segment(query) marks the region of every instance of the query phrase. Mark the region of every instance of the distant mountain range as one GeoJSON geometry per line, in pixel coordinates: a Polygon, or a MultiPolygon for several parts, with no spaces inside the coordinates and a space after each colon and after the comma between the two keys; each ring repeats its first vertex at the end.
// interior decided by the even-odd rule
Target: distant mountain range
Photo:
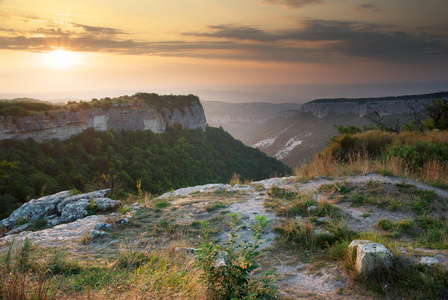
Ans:
{"type": "Polygon", "coordinates": [[[375,111],[386,119],[398,118],[402,123],[412,118],[412,109],[423,110],[424,104],[439,97],[444,98],[448,97],[448,91],[439,93],[373,98],[347,98],[317,99],[302,105],[294,104],[242,103],[243,104],[202,101],[208,124],[212,126],[221,126],[236,138],[251,146],[255,147],[293,167],[306,161],[310,161],[317,152],[323,150],[332,136],[338,135],[334,125],[352,125],[361,127],[373,124],[365,116],[375,111]]]}

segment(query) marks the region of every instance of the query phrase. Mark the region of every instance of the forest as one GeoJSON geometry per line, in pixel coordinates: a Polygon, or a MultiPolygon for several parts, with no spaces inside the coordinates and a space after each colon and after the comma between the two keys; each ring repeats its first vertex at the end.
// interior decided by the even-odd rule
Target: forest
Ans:
{"type": "Polygon", "coordinates": [[[257,180],[276,175],[291,174],[290,168],[256,149],[248,147],[220,128],[207,127],[206,132],[199,131],[170,129],[162,134],[156,134],[149,131],[123,131],[119,133],[114,131],[98,132],[90,129],[65,141],[54,140],[37,144],[32,138],[25,141],[7,140],[0,143],[0,156],[5,164],[0,179],[0,219],[7,217],[11,212],[27,200],[69,189],[83,191],[114,187],[115,197],[120,198],[126,197],[128,193],[135,193],[140,189],[157,195],[172,189],[209,183],[227,183],[234,173],[240,174],[242,178],[257,180]]]}

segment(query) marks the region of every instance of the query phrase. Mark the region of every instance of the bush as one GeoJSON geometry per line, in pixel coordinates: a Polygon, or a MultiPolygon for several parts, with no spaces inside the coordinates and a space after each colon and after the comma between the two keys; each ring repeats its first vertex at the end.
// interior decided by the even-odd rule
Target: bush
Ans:
{"type": "Polygon", "coordinates": [[[277,287],[274,283],[277,277],[270,271],[258,277],[252,276],[253,271],[260,267],[255,263],[255,259],[261,254],[258,249],[263,240],[261,240],[261,235],[264,228],[271,222],[264,216],[256,216],[256,224],[252,226],[253,234],[253,242],[244,241],[240,244],[236,243],[239,236],[237,234],[242,226],[238,226],[241,216],[238,214],[231,214],[232,220],[229,224],[231,228],[229,235],[229,240],[221,247],[211,241],[210,238],[211,230],[210,223],[203,221],[202,237],[203,241],[201,246],[197,252],[198,264],[204,273],[202,278],[207,287],[209,296],[212,299],[276,299],[277,295],[277,287]],[[222,248],[221,261],[219,261],[221,248],[222,248]]]}

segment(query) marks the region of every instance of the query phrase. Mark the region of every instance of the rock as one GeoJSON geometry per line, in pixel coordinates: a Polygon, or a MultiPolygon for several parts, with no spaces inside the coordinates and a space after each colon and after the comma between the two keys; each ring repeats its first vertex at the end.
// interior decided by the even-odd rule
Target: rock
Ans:
{"type": "Polygon", "coordinates": [[[188,253],[194,253],[198,250],[194,248],[184,247],[176,247],[175,250],[175,252],[184,251],[188,253]]]}
{"type": "Polygon", "coordinates": [[[103,211],[107,211],[112,209],[121,204],[121,201],[117,200],[113,200],[109,198],[94,198],[94,200],[97,206],[103,211]]]}
{"type": "Polygon", "coordinates": [[[367,244],[372,243],[372,241],[368,240],[353,240],[348,247],[350,249],[357,249],[358,245],[367,244]]]}
{"type": "Polygon", "coordinates": [[[88,200],[89,204],[91,199],[102,198],[108,193],[110,192],[110,189],[106,189],[104,190],[96,191],[88,193],[75,195],[64,198],[57,206],[57,208],[58,212],[62,213],[63,210],[66,205],[70,203],[75,202],[82,200],[88,200]]]}
{"type": "Polygon", "coordinates": [[[64,191],[56,194],[34,199],[26,203],[16,210],[7,218],[1,221],[1,224],[8,227],[13,227],[20,220],[25,218],[31,221],[44,218],[47,218],[47,226],[54,226],[63,223],[75,221],[75,220],[86,217],[89,213],[88,209],[92,199],[96,203],[96,208],[100,211],[108,211],[118,206],[121,202],[117,200],[113,200],[103,197],[111,191],[108,189],[88,193],[75,195],[70,195],[70,191],[64,191]]]}
{"type": "Polygon", "coordinates": [[[117,224],[128,224],[129,222],[130,221],[126,218],[121,218],[116,221],[114,222],[117,224]]]}
{"type": "Polygon", "coordinates": [[[423,257],[420,259],[420,263],[423,264],[430,266],[431,265],[435,264],[439,264],[439,260],[437,258],[433,257],[423,257]]]}
{"type": "Polygon", "coordinates": [[[184,99],[179,102],[180,106],[167,108],[167,107],[156,108],[146,104],[142,101],[143,106],[128,104],[113,105],[106,110],[92,108],[75,112],[71,111],[58,112],[50,114],[35,114],[28,116],[19,117],[5,116],[0,116],[0,140],[11,139],[16,139],[23,140],[31,138],[38,142],[54,139],[65,140],[72,136],[80,133],[89,128],[99,131],[106,131],[112,129],[119,133],[122,130],[150,130],[155,133],[160,133],[164,131],[175,124],[179,124],[181,128],[194,130],[199,129],[205,132],[206,128],[206,117],[201,103],[196,99],[184,99]]]}
{"type": "Polygon", "coordinates": [[[241,186],[239,184],[235,184],[233,187],[235,189],[237,189],[241,186]]]}
{"type": "Polygon", "coordinates": [[[26,224],[21,225],[9,231],[5,234],[7,236],[12,234],[16,234],[26,230],[32,225],[30,223],[26,223],[26,224]]]}
{"type": "Polygon", "coordinates": [[[306,209],[310,212],[313,212],[317,210],[317,207],[315,206],[310,206],[306,209]]]}
{"type": "Polygon", "coordinates": [[[90,238],[93,238],[91,239],[102,236],[106,236],[107,234],[106,232],[98,230],[91,230],[90,234],[90,238]]]}
{"type": "Polygon", "coordinates": [[[48,215],[52,215],[57,213],[56,206],[65,198],[69,195],[69,191],[64,191],[53,195],[42,197],[38,199],[33,199],[28,202],[24,204],[19,208],[14,211],[9,217],[1,221],[0,222],[3,226],[13,227],[17,221],[24,218],[28,218],[31,220],[39,219],[43,218],[48,215]]]}
{"type": "Polygon", "coordinates": [[[88,208],[90,204],[90,200],[84,199],[80,199],[75,202],[73,202],[66,204],[63,208],[61,216],[61,220],[65,223],[74,221],[85,217],[88,215],[87,208],[88,208]]]}
{"type": "Polygon", "coordinates": [[[56,217],[52,218],[48,220],[47,221],[47,226],[52,227],[58,225],[62,223],[62,221],[61,217],[56,217]]]}
{"type": "Polygon", "coordinates": [[[110,230],[112,227],[109,223],[103,222],[96,224],[94,228],[96,230],[110,230]]]}
{"type": "Polygon", "coordinates": [[[321,235],[334,236],[331,232],[321,229],[317,229],[316,230],[315,229],[313,233],[316,237],[316,235],[321,235]]]}
{"type": "Polygon", "coordinates": [[[319,224],[323,224],[329,222],[330,219],[327,217],[322,217],[320,218],[319,218],[315,221],[319,224]]]}
{"type": "Polygon", "coordinates": [[[377,269],[385,267],[390,268],[393,264],[393,255],[384,245],[377,243],[369,243],[367,244],[358,244],[357,248],[357,252],[356,263],[355,268],[359,274],[363,275],[367,275],[371,273],[377,269]]]}

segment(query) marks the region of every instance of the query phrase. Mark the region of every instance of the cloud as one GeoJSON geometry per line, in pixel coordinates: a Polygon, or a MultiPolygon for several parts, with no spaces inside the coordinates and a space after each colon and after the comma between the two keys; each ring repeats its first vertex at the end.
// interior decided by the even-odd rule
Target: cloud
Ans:
{"type": "Polygon", "coordinates": [[[380,12],[384,11],[383,10],[377,7],[375,4],[371,3],[366,3],[368,4],[361,4],[353,6],[350,6],[350,10],[351,9],[354,11],[360,12],[363,11],[380,12]]]}
{"type": "Polygon", "coordinates": [[[424,60],[448,56],[447,43],[432,35],[417,35],[401,31],[388,31],[384,28],[374,24],[354,22],[319,20],[308,20],[303,23],[303,28],[272,32],[263,31],[257,28],[233,25],[210,26],[209,31],[200,33],[186,33],[186,35],[194,35],[200,37],[223,39],[238,41],[247,41],[258,42],[262,44],[277,42],[281,49],[283,43],[294,44],[301,54],[307,49],[300,45],[304,42],[316,42],[317,49],[311,47],[309,51],[315,54],[319,52],[326,54],[331,53],[335,56],[368,58],[383,61],[424,60]]]}
{"type": "Polygon", "coordinates": [[[125,32],[115,28],[106,27],[90,26],[76,23],[72,23],[73,26],[81,28],[85,30],[85,32],[94,34],[98,34],[113,35],[124,34],[125,32]]]}
{"type": "Polygon", "coordinates": [[[391,28],[368,23],[319,20],[305,20],[300,27],[279,31],[267,31],[256,27],[242,26],[237,24],[208,26],[203,32],[192,32],[180,33],[180,40],[162,41],[136,41],[130,38],[128,33],[116,28],[108,27],[98,27],[75,23],[66,23],[58,28],[54,24],[27,32],[0,30],[0,49],[4,49],[43,52],[51,51],[58,47],[63,47],[69,51],[104,52],[122,54],[225,59],[267,61],[302,62],[336,62],[351,59],[367,59],[372,61],[395,62],[425,62],[434,59],[448,59],[448,43],[435,36],[395,30],[391,28]]]}
{"type": "Polygon", "coordinates": [[[262,0],[261,3],[271,5],[282,5],[287,8],[292,9],[297,9],[306,5],[313,4],[321,4],[324,2],[321,0],[262,0]]]}

